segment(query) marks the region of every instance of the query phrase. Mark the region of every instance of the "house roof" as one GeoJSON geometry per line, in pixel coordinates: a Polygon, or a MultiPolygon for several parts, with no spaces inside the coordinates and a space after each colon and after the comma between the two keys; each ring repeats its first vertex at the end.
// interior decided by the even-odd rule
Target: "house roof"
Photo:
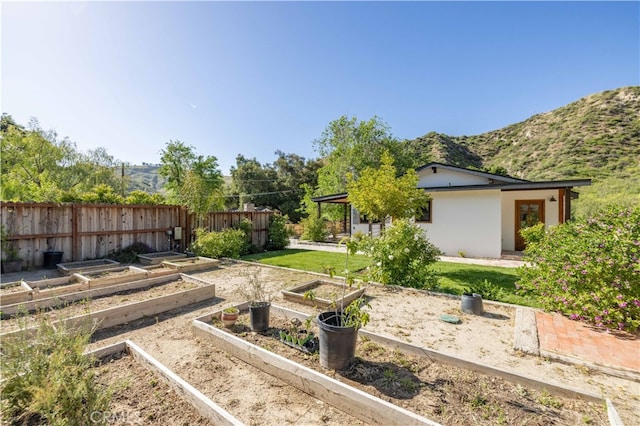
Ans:
{"type": "MultiPolygon", "coordinates": [[[[537,182],[518,180],[512,183],[500,183],[477,185],[449,186],[441,187],[418,187],[426,192],[442,192],[465,191],[493,190],[508,191],[522,191],[548,189],[567,189],[575,187],[591,185],[591,179],[582,179],[578,180],[570,180],[548,181],[537,182]]],[[[312,201],[319,203],[348,203],[348,193],[340,193],[325,196],[313,197],[312,201]]]]}
{"type": "Polygon", "coordinates": [[[540,182],[524,181],[513,183],[496,184],[486,185],[467,185],[457,186],[435,187],[419,187],[428,192],[441,192],[458,191],[481,190],[494,190],[499,189],[503,191],[530,190],[551,189],[564,189],[581,186],[587,186],[591,185],[591,179],[582,179],[578,180],[543,181],[540,182]]]}
{"type": "MultiPolygon", "coordinates": [[[[515,178],[510,176],[504,176],[481,171],[468,169],[436,162],[431,162],[415,169],[417,173],[431,167],[436,174],[439,168],[486,178],[490,182],[487,184],[482,184],[451,186],[429,187],[417,187],[428,192],[472,191],[483,190],[519,191],[525,191],[547,189],[569,189],[575,187],[591,185],[591,179],[564,180],[550,181],[540,181],[538,182],[515,178]]],[[[347,192],[315,197],[311,200],[317,203],[337,203],[344,204],[349,203],[347,192]]]]}
{"type": "Polygon", "coordinates": [[[430,168],[436,172],[438,168],[454,171],[467,174],[481,177],[492,180],[494,182],[514,183],[521,182],[529,182],[529,181],[522,179],[490,173],[478,170],[474,170],[441,163],[435,162],[431,162],[415,169],[416,172],[418,173],[423,170],[430,168]]]}

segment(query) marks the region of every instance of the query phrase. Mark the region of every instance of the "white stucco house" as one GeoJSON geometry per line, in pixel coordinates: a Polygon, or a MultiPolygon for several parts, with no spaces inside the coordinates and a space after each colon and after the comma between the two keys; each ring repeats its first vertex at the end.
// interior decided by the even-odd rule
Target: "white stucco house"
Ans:
{"type": "MultiPolygon", "coordinates": [[[[571,214],[571,200],[579,195],[572,188],[591,185],[591,179],[534,182],[433,162],[416,169],[419,177],[418,187],[429,193],[431,198],[422,216],[414,218],[415,222],[426,231],[428,238],[448,256],[457,256],[463,251],[467,257],[500,258],[504,253],[524,250],[524,242],[518,233],[521,228],[542,222],[547,226],[553,226],[568,220],[571,214]]],[[[369,223],[361,220],[359,213],[352,208],[345,210],[345,225],[349,227],[351,235],[357,232],[369,233],[369,223]],[[350,209],[350,220],[346,223],[350,209]]],[[[338,203],[348,205],[348,193],[314,197],[319,213],[323,203],[338,203]]],[[[379,234],[380,224],[374,224],[372,230],[374,235],[379,234]]]]}

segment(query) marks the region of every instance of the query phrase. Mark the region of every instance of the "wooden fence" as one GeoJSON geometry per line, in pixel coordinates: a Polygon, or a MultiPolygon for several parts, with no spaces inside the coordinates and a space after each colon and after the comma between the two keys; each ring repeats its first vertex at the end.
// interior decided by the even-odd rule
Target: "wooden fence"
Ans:
{"type": "Polygon", "coordinates": [[[18,251],[19,257],[24,261],[23,266],[29,268],[43,266],[43,251],[63,251],[63,262],[104,258],[112,251],[125,248],[136,242],[144,243],[156,251],[185,251],[193,240],[196,226],[200,225],[211,231],[217,231],[238,225],[245,217],[253,223],[252,244],[262,247],[266,242],[268,225],[272,212],[211,212],[200,222],[182,206],[142,205],[22,203],[4,202],[0,206],[0,221],[8,235],[7,239],[18,251]],[[175,234],[176,228],[180,228],[181,236],[175,234]]]}

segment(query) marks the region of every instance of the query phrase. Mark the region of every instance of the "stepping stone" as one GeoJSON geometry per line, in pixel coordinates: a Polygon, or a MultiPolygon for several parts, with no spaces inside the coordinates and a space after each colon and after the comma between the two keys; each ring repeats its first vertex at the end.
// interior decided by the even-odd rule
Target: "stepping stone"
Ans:
{"type": "Polygon", "coordinates": [[[456,316],[447,314],[443,314],[440,316],[440,320],[441,320],[448,323],[454,324],[458,324],[462,321],[456,316]]]}

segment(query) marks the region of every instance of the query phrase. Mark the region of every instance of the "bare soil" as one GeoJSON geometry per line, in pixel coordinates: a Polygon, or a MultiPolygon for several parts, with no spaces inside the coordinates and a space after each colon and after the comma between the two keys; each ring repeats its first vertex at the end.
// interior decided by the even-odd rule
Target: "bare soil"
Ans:
{"type": "MultiPolygon", "coordinates": [[[[216,299],[98,332],[94,337],[91,350],[126,339],[130,339],[246,424],[276,425],[285,424],[350,424],[357,425],[361,422],[249,366],[212,346],[192,333],[191,320],[234,303],[246,301],[242,290],[247,284],[248,273],[255,270],[273,297],[273,303],[313,315],[319,313],[313,307],[285,301],[279,291],[317,279],[319,275],[241,263],[224,265],[220,269],[189,274],[216,284],[216,299]]],[[[385,288],[370,286],[366,292],[371,304],[371,322],[366,326],[367,330],[439,351],[467,360],[509,370],[534,378],[599,394],[611,399],[626,425],[640,424],[640,383],[608,376],[586,368],[562,364],[538,357],[526,355],[513,350],[514,306],[484,302],[485,313],[482,317],[461,313],[459,299],[446,296],[436,296],[417,290],[385,288]],[[440,321],[440,314],[454,314],[462,320],[461,324],[455,325],[440,321]]],[[[400,371],[418,383],[431,383],[429,378],[419,375],[441,367],[431,364],[421,369],[400,371]]],[[[481,407],[495,404],[487,391],[488,404],[476,401],[472,411],[478,416],[493,415],[496,423],[500,412],[481,407]]],[[[452,393],[468,378],[464,372],[439,386],[442,393],[452,393]]],[[[395,385],[391,373],[387,373],[387,389],[380,384],[371,386],[388,399],[395,385]]],[[[128,303],[133,295],[124,295],[111,301],[112,305],[128,303]]],[[[359,349],[375,353],[379,349],[361,344],[359,349]]],[[[411,403],[412,398],[398,398],[398,405],[411,403]]],[[[380,370],[366,365],[365,371],[376,371],[376,377],[380,370]]],[[[437,397],[427,409],[435,410],[437,397]]],[[[444,424],[457,424],[443,417],[444,424]]],[[[406,357],[409,367],[416,361],[406,357]]],[[[384,353],[393,360],[394,354],[384,353]]],[[[347,378],[357,383],[356,377],[347,378]]],[[[2,321],[3,333],[6,324],[2,321]]],[[[556,424],[576,424],[562,422],[556,424]]]]}
{"type": "Polygon", "coordinates": [[[109,412],[103,413],[92,413],[94,420],[109,419],[108,424],[119,425],[156,425],[161,426],[208,425],[209,421],[198,413],[195,408],[151,371],[146,369],[130,356],[125,356],[118,359],[108,359],[95,370],[97,382],[113,391],[109,412]]]}

